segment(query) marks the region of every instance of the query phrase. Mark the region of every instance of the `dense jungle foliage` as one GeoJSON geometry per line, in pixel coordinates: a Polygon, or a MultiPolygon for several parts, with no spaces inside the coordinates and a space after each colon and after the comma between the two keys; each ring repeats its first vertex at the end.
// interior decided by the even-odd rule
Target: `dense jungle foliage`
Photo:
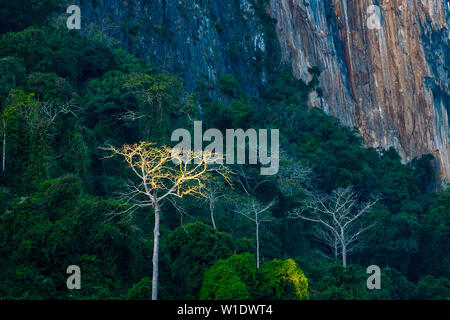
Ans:
{"type": "Polygon", "coordinates": [[[223,74],[220,79],[220,103],[210,97],[211,83],[200,80],[194,93],[187,93],[181,80],[169,72],[78,32],[52,26],[45,20],[41,1],[33,1],[32,9],[22,12],[23,1],[1,1],[0,22],[0,85],[2,160],[5,164],[0,176],[0,299],[149,299],[151,295],[153,228],[152,208],[139,209],[130,214],[120,214],[130,205],[118,196],[126,182],[134,176],[121,158],[107,158],[99,147],[149,141],[161,146],[170,144],[170,135],[175,128],[193,129],[192,120],[202,120],[204,128],[280,128],[280,172],[273,176],[261,176],[256,165],[233,166],[246,180],[249,194],[238,181],[231,186],[221,180],[210,180],[220,196],[214,202],[215,229],[211,221],[211,198],[186,197],[174,203],[166,201],[162,208],[159,287],[161,299],[446,299],[450,296],[450,191],[431,192],[429,187],[435,179],[429,154],[403,165],[396,151],[366,148],[356,129],[345,127],[335,118],[306,105],[308,93],[317,86],[317,78],[307,84],[292,77],[289,68],[281,66],[272,71],[260,97],[245,95],[235,74],[223,74]],[[315,223],[288,216],[313,192],[330,195],[333,191],[349,186],[356,190],[361,204],[375,196],[380,200],[360,222],[372,226],[361,235],[358,248],[348,254],[348,264],[344,269],[340,260],[316,236],[315,223]],[[266,213],[271,220],[260,225],[261,268],[256,267],[255,224],[235,210],[251,201],[264,204],[275,199],[275,203],[266,213]],[[67,290],[66,267],[77,264],[82,270],[82,290],[67,290]],[[367,290],[368,265],[379,265],[382,273],[381,290],[367,290]],[[307,169],[307,176],[301,179],[292,173],[299,168],[307,169]]]}

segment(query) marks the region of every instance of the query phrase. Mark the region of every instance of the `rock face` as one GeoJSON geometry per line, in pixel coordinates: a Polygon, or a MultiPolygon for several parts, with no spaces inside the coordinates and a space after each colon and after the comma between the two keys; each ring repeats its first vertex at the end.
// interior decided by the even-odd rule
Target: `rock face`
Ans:
{"type": "Polygon", "coordinates": [[[443,177],[450,178],[449,146],[449,88],[448,79],[449,57],[448,4],[441,0],[379,0],[380,29],[369,28],[372,0],[271,0],[270,5],[271,14],[278,20],[277,33],[284,59],[290,61],[296,76],[303,79],[308,79],[308,67],[319,66],[321,71],[320,84],[324,94],[322,106],[326,111],[338,117],[346,124],[357,126],[368,145],[386,148],[394,145],[406,162],[425,153],[432,153],[437,157],[440,171],[443,177]]]}
{"type": "Polygon", "coordinates": [[[276,54],[277,48],[272,48],[267,44],[262,17],[273,19],[265,12],[256,12],[251,0],[228,0],[224,1],[206,0],[78,0],[82,14],[82,31],[94,35],[100,32],[107,37],[117,39],[127,51],[173,72],[183,79],[188,90],[192,92],[198,81],[206,80],[215,83],[222,74],[230,73],[235,75],[248,93],[256,95],[265,82],[267,73],[267,59],[276,54]]]}
{"type": "Polygon", "coordinates": [[[283,61],[292,65],[294,75],[306,81],[310,80],[309,67],[320,67],[320,87],[323,95],[311,94],[310,104],[319,107],[336,116],[346,125],[358,127],[367,144],[384,148],[395,146],[405,162],[425,153],[435,154],[441,177],[450,179],[449,103],[449,4],[446,0],[265,0],[266,11],[254,5],[255,0],[96,0],[85,0],[81,2],[83,28],[94,35],[96,29],[119,40],[130,52],[164,66],[184,78],[188,90],[193,90],[197,82],[204,79],[214,83],[221,74],[232,73],[239,79],[248,93],[257,95],[267,79],[267,67],[280,54],[283,61]],[[379,9],[379,28],[373,28],[374,8],[368,8],[375,3],[379,9]],[[272,22],[266,13],[275,19],[276,40],[270,31],[272,22]]]}

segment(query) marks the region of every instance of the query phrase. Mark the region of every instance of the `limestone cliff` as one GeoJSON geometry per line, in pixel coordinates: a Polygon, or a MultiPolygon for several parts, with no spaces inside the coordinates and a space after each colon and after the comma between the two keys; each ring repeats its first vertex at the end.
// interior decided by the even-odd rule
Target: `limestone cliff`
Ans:
{"type": "Polygon", "coordinates": [[[311,94],[310,103],[341,119],[344,124],[358,127],[368,145],[386,148],[392,146],[398,150],[405,162],[424,153],[434,153],[442,176],[450,180],[449,111],[449,86],[448,81],[449,55],[449,4],[447,0],[265,0],[267,13],[273,18],[278,46],[271,45],[268,27],[272,22],[249,0],[105,0],[89,1],[81,1],[84,28],[92,29],[93,24],[104,33],[119,39],[128,50],[140,56],[163,64],[183,77],[189,90],[193,89],[200,78],[215,81],[220,74],[231,73],[236,74],[250,94],[258,94],[258,89],[266,82],[267,64],[281,52],[281,59],[292,65],[295,76],[307,81],[311,76],[307,69],[316,65],[321,70],[320,86],[323,96],[311,94]],[[368,7],[374,4],[380,8],[380,29],[368,28],[368,7]]]}
{"type": "Polygon", "coordinates": [[[405,161],[425,153],[433,153],[439,160],[441,174],[450,178],[449,147],[449,96],[448,77],[449,57],[448,4],[441,0],[389,0],[379,1],[381,24],[380,29],[370,29],[367,24],[369,6],[377,3],[371,0],[271,0],[270,5],[271,14],[278,20],[277,31],[284,59],[289,60],[297,77],[307,79],[308,67],[316,65],[322,70],[320,82],[325,96],[319,105],[348,124],[357,126],[368,145],[386,147],[393,146],[399,151],[405,161]]]}
{"type": "MultiPolygon", "coordinates": [[[[82,31],[94,35],[100,32],[107,37],[119,40],[122,46],[130,52],[140,57],[156,63],[161,67],[168,69],[183,78],[187,89],[192,91],[198,81],[205,80],[215,83],[222,74],[231,73],[237,76],[247,93],[256,95],[267,79],[266,60],[277,54],[277,46],[272,49],[266,41],[265,27],[268,23],[263,23],[263,19],[273,19],[264,11],[255,9],[250,0],[234,0],[230,1],[202,0],[78,0],[82,14],[82,31]]],[[[275,38],[274,22],[272,22],[273,36],[275,38]]]]}

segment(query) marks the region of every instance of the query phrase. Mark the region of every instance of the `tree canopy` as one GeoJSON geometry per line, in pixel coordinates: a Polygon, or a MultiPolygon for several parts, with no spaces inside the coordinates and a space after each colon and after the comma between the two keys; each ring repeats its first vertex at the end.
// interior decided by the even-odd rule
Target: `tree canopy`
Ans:
{"type": "MultiPolygon", "coordinates": [[[[220,75],[215,83],[208,79],[199,80],[193,92],[187,92],[178,76],[157,64],[143,60],[84,35],[52,26],[43,1],[3,1],[0,11],[0,122],[3,164],[0,179],[0,299],[149,299],[152,295],[152,250],[154,246],[155,206],[136,206],[132,215],[126,214],[134,203],[120,196],[131,183],[141,191],[145,184],[159,190],[172,183],[174,200],[161,202],[159,273],[160,298],[165,299],[443,299],[449,298],[450,196],[448,189],[435,190],[431,155],[424,155],[404,165],[394,148],[386,150],[366,147],[356,128],[345,127],[337,119],[316,108],[307,108],[307,95],[317,87],[318,68],[310,70],[314,76],[310,83],[295,79],[289,67],[276,63],[260,96],[249,95],[238,75],[229,73],[220,75]],[[197,183],[176,184],[178,178],[189,173],[184,169],[169,177],[166,171],[151,171],[158,162],[147,162],[149,175],[142,180],[132,171],[137,150],[160,152],[167,161],[171,150],[170,133],[177,128],[190,128],[197,119],[207,128],[279,128],[281,156],[279,175],[266,177],[259,175],[258,164],[227,167],[235,172],[233,186],[208,174],[193,178],[197,183]],[[376,198],[369,214],[358,217],[358,227],[372,226],[361,233],[344,269],[327,245],[318,239],[316,226],[310,221],[290,218],[291,213],[317,195],[326,200],[350,186],[357,193],[355,208],[376,198]],[[252,204],[270,205],[270,222],[260,225],[255,239],[255,222],[238,213],[252,204]],[[371,291],[366,288],[366,267],[374,264],[382,269],[382,289],[371,291]],[[77,264],[82,270],[82,290],[67,290],[66,267],[77,264]],[[176,195],[205,194],[212,183],[221,194],[213,202],[213,216],[208,200],[176,195]],[[122,157],[107,158],[102,147],[113,146],[122,157]],[[31,10],[20,10],[26,4],[31,10]]],[[[304,213],[310,216],[315,208],[306,206],[304,213]]],[[[45,6],[55,7],[59,1],[46,1],[45,6]]],[[[266,28],[274,27],[269,19],[266,28]]]]}

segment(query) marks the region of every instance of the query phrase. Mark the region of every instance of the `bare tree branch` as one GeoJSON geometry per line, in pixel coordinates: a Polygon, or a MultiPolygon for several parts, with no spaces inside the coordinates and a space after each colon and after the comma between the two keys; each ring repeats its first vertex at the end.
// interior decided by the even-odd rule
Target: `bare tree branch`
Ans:
{"type": "Polygon", "coordinates": [[[362,226],[355,225],[357,221],[364,215],[373,211],[373,208],[379,199],[377,198],[371,200],[360,205],[358,203],[359,194],[350,186],[346,188],[341,188],[334,190],[330,196],[316,193],[310,193],[310,198],[304,201],[300,207],[293,210],[290,214],[290,218],[298,218],[316,223],[320,225],[315,231],[315,236],[326,245],[334,251],[335,256],[339,253],[342,257],[342,265],[346,266],[348,253],[355,250],[358,245],[358,241],[361,234],[374,225],[362,226]]]}

